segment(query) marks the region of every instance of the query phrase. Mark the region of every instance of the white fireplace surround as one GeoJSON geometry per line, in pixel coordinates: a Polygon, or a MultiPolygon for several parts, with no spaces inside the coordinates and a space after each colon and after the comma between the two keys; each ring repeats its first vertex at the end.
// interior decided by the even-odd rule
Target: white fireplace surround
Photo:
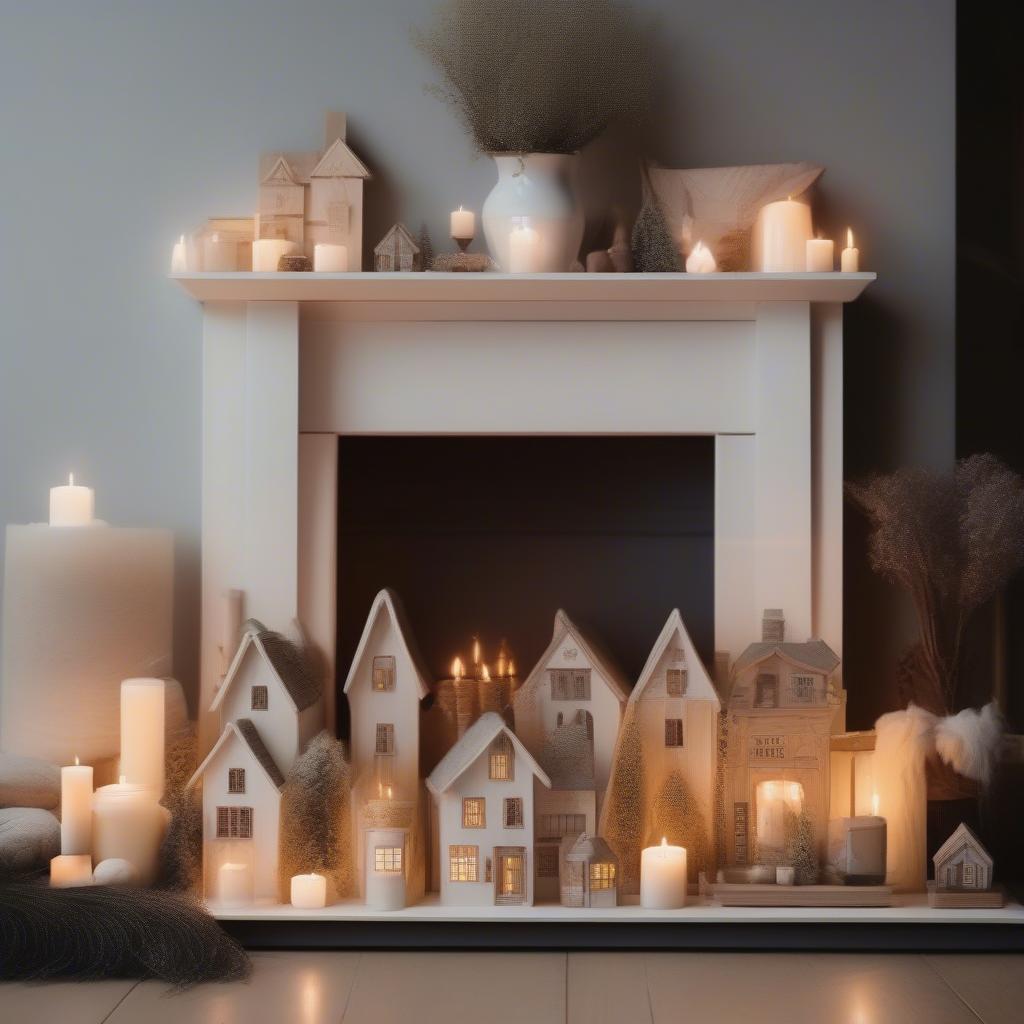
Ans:
{"type": "Polygon", "coordinates": [[[341,435],[434,434],[713,435],[715,439],[715,647],[734,656],[759,635],[762,608],[783,607],[789,638],[820,637],[842,654],[842,304],[859,296],[874,274],[553,275],[443,274],[178,274],[181,285],[203,304],[203,437],[201,743],[210,746],[216,725],[206,713],[221,675],[222,595],[231,587],[245,592],[245,613],[283,631],[297,618],[323,655],[329,720],[334,717],[337,554],[337,436],[341,435]]]}

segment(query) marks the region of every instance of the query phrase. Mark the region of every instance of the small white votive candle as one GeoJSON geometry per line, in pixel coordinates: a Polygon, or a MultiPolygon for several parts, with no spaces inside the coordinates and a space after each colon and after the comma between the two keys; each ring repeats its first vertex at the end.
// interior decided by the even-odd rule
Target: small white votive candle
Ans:
{"type": "Polygon", "coordinates": [[[281,256],[296,254],[298,248],[297,243],[284,239],[256,239],[252,245],[252,268],[254,272],[276,272],[278,268],[278,262],[281,256]]]}
{"type": "Polygon", "coordinates": [[[313,268],[315,272],[348,272],[348,258],[347,247],[341,244],[325,243],[319,243],[314,246],[313,268]]]}
{"type": "Polygon", "coordinates": [[[242,906],[251,904],[253,900],[253,874],[251,865],[244,862],[229,862],[222,863],[218,872],[218,897],[220,902],[227,906],[242,906]]]}
{"type": "Polygon", "coordinates": [[[79,764],[76,756],[75,765],[61,768],[61,854],[66,855],[76,855],[91,854],[92,838],[93,767],[79,764]]]}
{"type": "Polygon", "coordinates": [[[464,210],[460,204],[459,209],[450,213],[450,234],[453,239],[472,240],[475,235],[475,215],[473,211],[464,210]]]}
{"type": "Polygon", "coordinates": [[[820,273],[832,272],[834,268],[834,244],[832,240],[816,238],[807,240],[806,245],[806,271],[820,273]]]}
{"type": "Polygon", "coordinates": [[[290,888],[290,900],[293,907],[304,909],[320,909],[326,906],[326,877],[316,873],[294,875],[291,879],[290,888]]]}
{"type": "Polygon", "coordinates": [[[687,273],[714,273],[717,269],[717,264],[711,251],[700,239],[691,251],[686,260],[685,268],[687,273]]]}
{"type": "Polygon", "coordinates": [[[49,526],[79,526],[92,524],[93,520],[95,495],[93,489],[74,484],[73,474],[69,474],[68,484],[50,488],[49,505],[49,526]]]}
{"type": "Polygon", "coordinates": [[[50,887],[67,887],[88,885],[92,883],[92,863],[91,856],[87,854],[77,854],[67,855],[63,854],[51,859],[50,864],[50,887]]]}
{"type": "Polygon", "coordinates": [[[650,909],[676,909],[685,906],[687,893],[687,854],[685,848],[671,845],[663,837],[661,845],[642,849],[641,864],[641,906],[650,909]]]}
{"type": "Polygon", "coordinates": [[[854,245],[852,230],[848,228],[847,237],[847,246],[841,251],[841,272],[848,273],[855,273],[859,271],[859,251],[854,245]]]}
{"type": "Polygon", "coordinates": [[[537,231],[530,227],[524,222],[513,228],[510,234],[508,273],[527,273],[534,272],[539,252],[540,239],[537,231]]]}
{"type": "Polygon", "coordinates": [[[178,242],[174,244],[172,251],[171,266],[171,273],[184,273],[188,271],[188,264],[187,247],[184,235],[180,235],[178,242]]]}

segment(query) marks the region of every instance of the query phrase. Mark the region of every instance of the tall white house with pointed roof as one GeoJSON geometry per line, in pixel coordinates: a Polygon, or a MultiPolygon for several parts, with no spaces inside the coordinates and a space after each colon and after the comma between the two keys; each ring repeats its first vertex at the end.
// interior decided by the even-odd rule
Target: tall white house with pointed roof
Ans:
{"type": "Polygon", "coordinates": [[[552,641],[513,698],[515,732],[535,758],[542,759],[546,747],[557,729],[570,722],[579,722],[584,726],[593,750],[593,784],[597,795],[598,813],[609,781],[614,752],[624,707],[629,698],[629,686],[619,671],[578,628],[563,610],[556,612],[552,641]]]}
{"type": "Polygon", "coordinates": [[[533,904],[534,898],[534,782],[543,787],[551,786],[548,777],[499,714],[487,711],[476,720],[433,770],[426,783],[438,807],[440,865],[440,895],[442,904],[471,906],[533,904]]]}

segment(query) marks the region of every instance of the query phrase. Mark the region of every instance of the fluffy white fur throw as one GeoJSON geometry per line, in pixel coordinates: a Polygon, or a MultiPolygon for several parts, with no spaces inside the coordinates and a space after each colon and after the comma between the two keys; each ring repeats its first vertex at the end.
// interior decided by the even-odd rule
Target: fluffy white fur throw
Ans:
{"type": "Polygon", "coordinates": [[[935,744],[937,752],[941,760],[961,775],[985,785],[989,783],[1001,740],[1003,723],[999,710],[994,703],[989,703],[980,710],[966,709],[954,715],[938,720],[935,729],[935,744]]]}

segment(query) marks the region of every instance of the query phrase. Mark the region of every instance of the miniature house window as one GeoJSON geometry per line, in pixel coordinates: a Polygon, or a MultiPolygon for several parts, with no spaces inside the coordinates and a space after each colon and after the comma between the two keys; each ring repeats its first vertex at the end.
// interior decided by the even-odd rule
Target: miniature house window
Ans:
{"type": "Polygon", "coordinates": [[[666,670],[666,691],[668,696],[679,697],[683,696],[687,693],[688,679],[688,671],[684,668],[671,668],[666,670]]]}
{"type": "Polygon", "coordinates": [[[476,882],[478,878],[478,847],[470,845],[451,845],[449,849],[449,855],[450,867],[449,880],[455,882],[476,882]]]}
{"type": "Polygon", "coordinates": [[[538,834],[545,836],[556,836],[577,835],[586,830],[586,814],[540,814],[538,818],[538,834]]]}
{"type": "Polygon", "coordinates": [[[375,753],[379,755],[394,755],[394,728],[393,724],[378,723],[376,727],[376,738],[375,753]]]}
{"type": "Polygon", "coordinates": [[[497,902],[521,902],[525,892],[525,855],[522,850],[514,849],[496,851],[498,862],[498,885],[497,902]]]}
{"type": "Polygon", "coordinates": [[[392,691],[395,686],[395,658],[391,656],[374,656],[372,666],[372,687],[374,691],[392,691]]]}
{"type": "Polygon", "coordinates": [[[465,797],[463,801],[463,808],[462,815],[464,828],[482,828],[486,826],[485,813],[485,797],[465,797]]]}
{"type": "Polygon", "coordinates": [[[523,802],[522,798],[518,797],[513,797],[504,799],[504,824],[506,828],[524,828],[523,802]]]}
{"type": "Polygon", "coordinates": [[[681,718],[665,718],[665,747],[683,747],[683,722],[681,718]]]}
{"type": "Polygon", "coordinates": [[[216,834],[218,839],[225,838],[241,838],[248,839],[252,838],[252,807],[231,807],[219,806],[217,809],[216,824],[216,834]]]}
{"type": "Polygon", "coordinates": [[[381,874],[400,874],[402,870],[402,855],[403,851],[401,846],[375,846],[374,865],[375,872],[381,874]]]}
{"type": "Polygon", "coordinates": [[[748,852],[748,812],[749,806],[747,802],[736,802],[734,806],[734,845],[736,864],[747,864],[748,852]]]}
{"type": "Polygon", "coordinates": [[[507,734],[503,733],[492,744],[489,759],[489,776],[490,780],[510,781],[514,778],[513,765],[514,754],[511,741],[507,734]]]}
{"type": "Polygon", "coordinates": [[[799,702],[808,703],[813,702],[814,694],[815,677],[812,675],[792,675],[792,688],[794,700],[799,702]]]}
{"type": "Polygon", "coordinates": [[[776,708],[778,704],[778,676],[773,674],[763,673],[758,675],[756,682],[755,701],[754,708],[776,708]]]}
{"type": "Polygon", "coordinates": [[[267,710],[269,706],[268,686],[264,685],[255,685],[251,687],[251,710],[267,710]]]}
{"type": "Polygon", "coordinates": [[[590,864],[590,887],[592,891],[605,890],[613,889],[615,882],[615,864],[608,862],[590,864]]]}
{"type": "Polygon", "coordinates": [[[591,669],[550,669],[551,693],[553,700],[589,700],[591,689],[591,669]]]}
{"type": "Polygon", "coordinates": [[[237,768],[229,769],[228,776],[228,792],[231,794],[245,794],[245,769],[237,768]]]}
{"type": "Polygon", "coordinates": [[[971,863],[963,863],[963,886],[972,886],[976,885],[976,866],[971,863]]]}

